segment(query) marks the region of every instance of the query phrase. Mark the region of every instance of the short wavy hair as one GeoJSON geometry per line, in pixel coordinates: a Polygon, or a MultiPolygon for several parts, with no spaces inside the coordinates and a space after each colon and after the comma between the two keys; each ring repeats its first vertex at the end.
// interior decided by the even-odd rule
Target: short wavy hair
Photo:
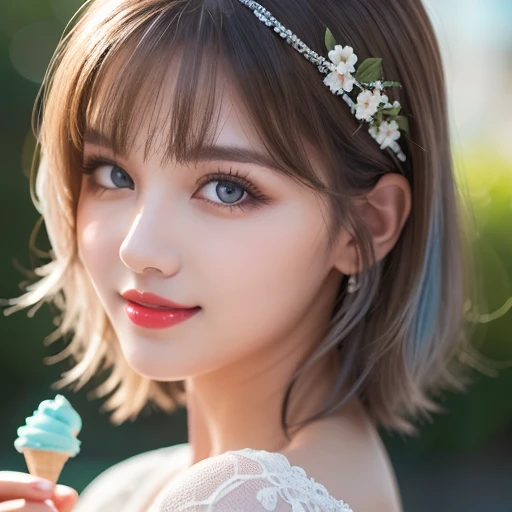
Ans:
{"type": "Polygon", "coordinates": [[[32,200],[44,219],[51,245],[50,261],[35,270],[41,279],[31,284],[20,298],[10,300],[11,312],[49,302],[58,307],[57,329],[49,338],[50,342],[71,333],[66,349],[48,360],[51,364],[71,356],[76,364],[53,386],[59,388],[73,384],[77,390],[100,372],[110,372],[93,395],[108,398],[102,407],[112,412],[111,421],[117,424],[136,417],[148,401],[169,412],[186,402],[185,382],[155,382],[136,373],[124,359],[115,333],[78,256],[76,225],[84,136],[96,94],[114,64],[119,68],[100,107],[99,129],[112,142],[115,152],[128,148],[139,125],[140,116],[150,111],[162,87],[173,55],[182,56],[177,72],[172,110],[162,126],[153,119],[146,148],[150,152],[155,133],[165,134],[167,154],[179,160],[199,146],[210,143],[218,110],[215,78],[220,65],[227,69],[276,168],[317,192],[329,202],[331,240],[343,225],[355,235],[363,264],[359,292],[348,295],[346,278],[341,284],[326,337],[291,378],[283,403],[281,424],[287,432],[286,409],[295,380],[317,360],[335,347],[339,356],[339,372],[331,402],[313,419],[327,415],[357,394],[378,425],[405,433],[415,433],[414,421],[441,409],[434,396],[443,389],[464,389],[466,376],[458,355],[467,347],[469,337],[464,315],[465,300],[471,292],[471,265],[465,227],[469,226],[454,175],[450,145],[443,65],[434,31],[420,0],[265,0],[261,3],[319,54],[325,54],[323,37],[328,26],[338,41],[353,46],[361,61],[371,56],[383,57],[384,75],[404,85],[390,92],[390,101],[399,100],[410,121],[410,138],[401,142],[408,160],[400,163],[391,152],[384,152],[358,123],[342,100],[327,90],[316,68],[259,21],[238,0],[98,0],[86,2],[67,27],[51,61],[34,108],[33,129],[38,142],[31,183],[32,200]],[[356,213],[349,198],[368,192],[385,173],[400,173],[411,183],[413,209],[396,245],[384,259],[375,263],[369,231],[356,213]],[[326,186],[310,161],[305,141],[323,156],[328,175],[326,186]]]}

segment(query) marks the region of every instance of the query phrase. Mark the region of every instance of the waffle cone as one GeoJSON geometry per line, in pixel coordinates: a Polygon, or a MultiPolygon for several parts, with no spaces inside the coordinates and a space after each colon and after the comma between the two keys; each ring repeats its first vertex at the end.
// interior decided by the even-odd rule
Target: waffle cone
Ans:
{"type": "Polygon", "coordinates": [[[37,476],[49,480],[56,484],[64,466],[70,455],[56,452],[31,449],[25,449],[23,453],[30,475],[37,476]]]}

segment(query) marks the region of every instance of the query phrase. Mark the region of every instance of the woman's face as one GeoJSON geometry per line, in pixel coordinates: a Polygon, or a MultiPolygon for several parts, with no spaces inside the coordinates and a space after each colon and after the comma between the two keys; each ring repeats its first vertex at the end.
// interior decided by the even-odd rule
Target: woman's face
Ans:
{"type": "MultiPolygon", "coordinates": [[[[332,255],[328,253],[327,212],[319,196],[278,171],[236,156],[232,160],[228,152],[208,155],[206,160],[188,164],[162,163],[162,155],[154,152],[145,162],[142,156],[148,128],[143,125],[129,154],[117,156],[107,146],[99,146],[92,135],[85,138],[84,161],[102,157],[113,163],[93,164],[93,174],[83,176],[77,216],[78,244],[80,257],[118,337],[122,351],[131,367],[138,373],[155,380],[177,380],[256,360],[265,365],[277,364],[284,350],[308,349],[303,344],[316,344],[326,322],[342,276],[333,267],[332,255]],[[134,324],[126,311],[127,301],[120,295],[131,289],[152,293],[181,304],[201,307],[198,312],[186,320],[167,328],[149,328],[134,324]],[[206,184],[207,178],[222,174],[206,184]]],[[[222,102],[222,115],[218,127],[217,147],[266,153],[236,96],[226,93],[222,102]]]]}

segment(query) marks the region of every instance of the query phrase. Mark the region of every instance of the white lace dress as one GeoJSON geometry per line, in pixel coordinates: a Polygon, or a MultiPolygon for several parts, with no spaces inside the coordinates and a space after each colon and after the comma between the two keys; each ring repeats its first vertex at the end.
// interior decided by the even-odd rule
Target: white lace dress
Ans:
{"type": "Polygon", "coordinates": [[[135,456],[107,470],[89,485],[81,495],[74,512],[118,511],[125,512],[353,512],[348,504],[334,498],[323,485],[308,477],[302,468],[292,465],[283,454],[246,448],[206,459],[190,467],[186,463],[191,460],[191,451],[188,443],[135,456]],[[172,478],[167,477],[169,460],[176,475],[172,478]],[[161,489],[151,505],[147,508],[148,499],[154,495],[156,489],[161,489]],[[179,466],[189,469],[179,472],[179,466]]]}

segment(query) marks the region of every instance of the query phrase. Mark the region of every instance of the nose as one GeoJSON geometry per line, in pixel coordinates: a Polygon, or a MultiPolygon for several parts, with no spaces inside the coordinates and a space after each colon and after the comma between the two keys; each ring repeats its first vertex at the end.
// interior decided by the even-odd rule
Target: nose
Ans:
{"type": "Polygon", "coordinates": [[[181,265],[176,246],[171,245],[171,232],[172,222],[167,221],[167,216],[163,215],[162,202],[153,200],[150,204],[146,203],[136,214],[127,235],[120,246],[119,256],[124,265],[135,273],[159,272],[167,277],[177,273],[181,265]]]}

